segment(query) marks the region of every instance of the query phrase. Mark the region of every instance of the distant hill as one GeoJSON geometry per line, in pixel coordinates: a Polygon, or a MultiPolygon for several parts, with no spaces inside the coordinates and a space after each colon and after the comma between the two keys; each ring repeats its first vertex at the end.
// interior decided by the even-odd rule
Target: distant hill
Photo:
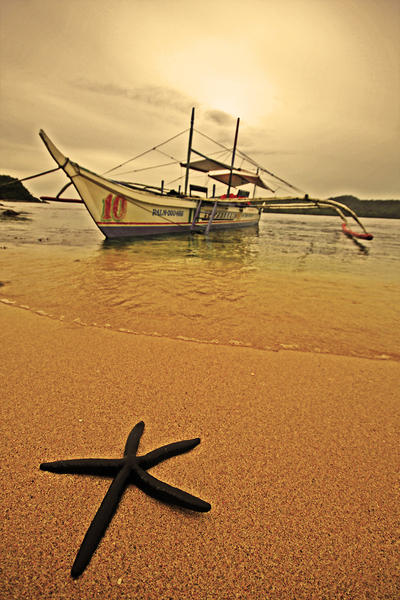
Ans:
{"type": "MultiPolygon", "coordinates": [[[[400,200],[361,200],[351,195],[340,195],[342,196],[331,197],[330,199],[345,205],[356,213],[360,217],[388,218],[395,219],[400,219],[400,200]]],[[[286,214],[329,215],[336,214],[335,210],[330,208],[312,209],[294,209],[269,209],[265,212],[282,213],[286,214]]]]}
{"type": "Polygon", "coordinates": [[[342,196],[334,197],[331,199],[344,204],[356,212],[359,217],[368,217],[391,218],[400,218],[400,200],[362,200],[350,195],[346,195],[342,196]]]}
{"type": "Polygon", "coordinates": [[[0,175],[0,200],[16,201],[35,202],[40,202],[40,200],[31,195],[31,193],[26,189],[24,185],[15,178],[7,175],[0,175]]]}

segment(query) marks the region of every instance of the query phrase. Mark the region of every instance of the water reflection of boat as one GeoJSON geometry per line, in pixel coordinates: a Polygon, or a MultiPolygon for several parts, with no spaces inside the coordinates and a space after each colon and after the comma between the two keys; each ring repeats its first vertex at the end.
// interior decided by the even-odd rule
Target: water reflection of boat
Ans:
{"type": "Polygon", "coordinates": [[[234,167],[239,124],[238,118],[230,165],[203,154],[193,148],[194,108],[192,114],[186,162],[179,162],[186,169],[184,192],[165,189],[163,181],[160,187],[117,181],[95,173],[73,162],[58,149],[42,129],[39,134],[51,155],[70,180],[56,197],[42,197],[47,200],[68,201],[60,195],[72,183],[96,224],[106,238],[131,238],[140,236],[186,232],[202,232],[208,234],[210,230],[228,229],[257,226],[262,212],[272,208],[316,208],[329,206],[336,210],[345,223],[344,232],[371,239],[356,216],[345,206],[329,200],[319,201],[310,199],[307,195],[303,198],[249,198],[249,192],[241,189],[235,194],[230,193],[232,189],[252,184],[254,197],[256,188],[275,192],[260,176],[261,171],[288,187],[297,190],[294,186],[258,165],[242,152],[242,157],[256,167],[256,171],[234,167]],[[215,183],[210,197],[206,186],[189,185],[189,174],[191,170],[206,174],[215,181],[227,185],[226,194],[217,196],[215,183]],[[346,210],[363,229],[362,235],[348,229],[345,215],[346,210]],[[193,155],[197,155],[196,159],[192,160],[193,155]]]}

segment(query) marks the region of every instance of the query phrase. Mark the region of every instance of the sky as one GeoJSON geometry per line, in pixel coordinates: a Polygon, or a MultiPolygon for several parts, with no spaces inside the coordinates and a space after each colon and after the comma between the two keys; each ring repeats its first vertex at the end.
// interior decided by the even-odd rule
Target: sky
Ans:
{"type": "MultiPolygon", "coordinates": [[[[1,0],[0,11],[0,173],[22,178],[55,166],[37,134],[42,127],[67,156],[91,170],[101,173],[188,128],[192,106],[196,109],[195,128],[231,149],[237,120],[240,116],[239,149],[253,157],[257,162],[315,198],[351,194],[364,199],[400,198],[400,0],[103,0],[1,0]]],[[[59,172],[25,184],[32,193],[55,195],[66,180],[59,172]]],[[[182,174],[181,167],[163,167],[154,172],[135,172],[125,177],[134,181],[173,180],[182,174]]],[[[187,133],[169,146],[159,148],[174,158],[184,159],[187,133]]],[[[194,147],[210,153],[211,144],[195,132],[194,147]]],[[[150,164],[172,162],[164,155],[157,153],[150,164]]],[[[144,167],[143,160],[126,166],[125,170],[144,167]]],[[[287,192],[267,178],[279,195],[287,192]]],[[[248,167],[238,159],[234,166],[248,167]]]]}

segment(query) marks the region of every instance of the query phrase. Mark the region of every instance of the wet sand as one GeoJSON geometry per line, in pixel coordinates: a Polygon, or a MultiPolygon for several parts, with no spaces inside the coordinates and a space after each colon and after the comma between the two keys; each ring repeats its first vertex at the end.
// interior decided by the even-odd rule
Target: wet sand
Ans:
{"type": "Polygon", "coordinates": [[[271,352],[242,347],[219,346],[137,335],[63,322],[0,302],[0,367],[2,384],[1,455],[2,470],[0,535],[2,539],[0,597],[20,599],[115,599],[181,600],[280,599],[395,598],[400,596],[399,411],[400,362],[291,351],[271,352]],[[189,453],[166,461],[153,469],[152,474],[211,503],[212,511],[201,515],[159,503],[132,486],[126,491],[110,526],[84,574],[77,581],[70,578],[70,569],[85,532],[109,486],[109,480],[95,477],[60,475],[39,471],[40,462],[77,457],[120,457],[129,431],[141,419],[147,424],[139,449],[140,454],[170,442],[200,436],[201,444],[189,453]]]}

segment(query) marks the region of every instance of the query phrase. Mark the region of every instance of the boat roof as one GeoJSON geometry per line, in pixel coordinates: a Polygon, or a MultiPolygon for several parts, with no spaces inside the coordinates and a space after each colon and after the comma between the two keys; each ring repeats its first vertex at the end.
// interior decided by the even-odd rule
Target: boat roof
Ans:
{"type": "MultiPolygon", "coordinates": [[[[273,191],[267,184],[265,184],[257,173],[252,173],[252,172],[240,169],[232,169],[231,184],[234,188],[235,187],[248,184],[250,183],[262,188],[273,191]]],[[[230,169],[224,169],[226,170],[221,170],[209,172],[209,177],[216,180],[228,185],[229,183],[231,171],[230,169]]]]}
{"type": "MultiPolygon", "coordinates": [[[[191,169],[197,171],[208,173],[209,177],[227,185],[229,184],[231,170],[230,166],[216,159],[211,158],[201,154],[198,152],[193,150],[196,154],[200,154],[203,158],[185,163],[179,163],[182,167],[191,169]]],[[[251,183],[269,191],[273,191],[261,178],[258,174],[250,171],[238,168],[240,169],[233,169],[230,183],[232,187],[237,187],[251,183]]]]}
{"type": "Polygon", "coordinates": [[[219,170],[224,169],[230,169],[229,165],[215,159],[204,157],[203,159],[192,161],[188,163],[180,163],[181,166],[185,168],[189,167],[190,169],[207,173],[211,171],[219,170]]]}

